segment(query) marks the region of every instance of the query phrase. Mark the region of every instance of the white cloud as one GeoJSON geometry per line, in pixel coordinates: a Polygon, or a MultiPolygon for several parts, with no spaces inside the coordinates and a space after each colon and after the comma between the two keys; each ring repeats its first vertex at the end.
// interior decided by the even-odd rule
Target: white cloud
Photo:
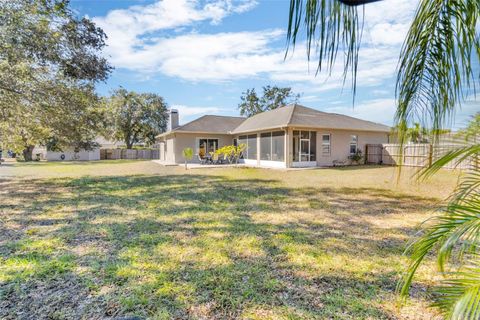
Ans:
{"type": "MultiPolygon", "coordinates": [[[[308,93],[337,89],[343,86],[343,68],[342,53],[330,77],[323,75],[315,76],[316,66],[315,60],[309,67],[302,44],[297,44],[297,51],[284,62],[284,47],[285,31],[276,29],[242,32],[226,32],[210,34],[195,33],[190,27],[196,23],[203,22],[218,24],[229,15],[249,11],[257,5],[257,1],[247,0],[215,0],[207,2],[196,0],[163,0],[150,5],[134,6],[127,9],[110,11],[105,17],[94,18],[96,22],[104,29],[109,37],[107,51],[116,67],[129,69],[145,75],[159,73],[189,81],[206,81],[210,82],[231,81],[261,77],[274,81],[290,83],[308,93]],[[277,46],[278,40],[282,41],[282,46],[277,46]]],[[[365,7],[366,24],[365,28],[364,45],[360,52],[360,62],[357,81],[358,87],[378,85],[394,76],[400,48],[419,0],[389,0],[371,4],[365,7]]]]}
{"type": "Polygon", "coordinates": [[[178,110],[179,114],[180,122],[183,123],[193,118],[198,118],[196,117],[204,115],[209,114],[218,114],[221,110],[221,108],[217,107],[195,107],[183,105],[175,105],[175,104],[170,107],[178,110]]]}
{"type": "MultiPolygon", "coordinates": [[[[233,13],[242,13],[255,7],[257,1],[251,0],[218,0],[206,2],[201,2],[197,0],[162,0],[149,5],[140,5],[132,6],[127,9],[112,10],[104,17],[98,17],[94,18],[95,23],[103,29],[108,37],[107,42],[108,46],[106,51],[111,57],[112,62],[120,67],[130,68],[132,65],[126,56],[134,55],[147,49],[153,44],[157,43],[163,39],[154,34],[159,31],[173,29],[181,32],[182,27],[189,26],[197,22],[209,21],[213,24],[218,24],[227,16],[233,13]]],[[[144,62],[137,60],[140,65],[144,62]]],[[[143,57],[139,54],[138,58],[143,57]]]]}
{"type": "Polygon", "coordinates": [[[324,109],[324,111],[338,113],[366,120],[372,121],[389,125],[392,125],[396,108],[396,102],[394,98],[387,98],[383,99],[376,99],[364,101],[353,106],[352,105],[346,106],[339,106],[331,107],[324,109]]]}
{"type": "Polygon", "coordinates": [[[222,33],[210,35],[200,34],[190,34],[164,40],[138,54],[143,56],[145,61],[149,61],[151,70],[153,68],[167,75],[193,81],[220,81],[251,77],[263,72],[271,71],[280,58],[269,53],[268,46],[271,40],[284,34],[279,29],[259,32],[248,32],[222,33]]]}

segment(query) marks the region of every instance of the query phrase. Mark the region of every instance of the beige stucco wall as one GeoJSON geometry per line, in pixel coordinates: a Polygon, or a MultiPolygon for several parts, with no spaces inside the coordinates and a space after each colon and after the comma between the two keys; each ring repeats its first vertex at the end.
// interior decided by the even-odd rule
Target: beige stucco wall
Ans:
{"type": "Polygon", "coordinates": [[[351,135],[358,135],[358,147],[362,152],[363,156],[365,153],[365,144],[371,144],[388,143],[388,134],[379,132],[354,131],[336,130],[317,130],[317,165],[322,166],[329,166],[333,165],[333,161],[336,160],[343,161],[348,160],[350,147],[351,135]],[[331,134],[331,151],[329,156],[322,155],[322,134],[331,134]]]}
{"type": "MultiPolygon", "coordinates": [[[[358,148],[365,154],[365,144],[379,144],[388,142],[388,134],[379,132],[354,131],[299,128],[288,128],[285,139],[289,142],[285,146],[285,150],[287,162],[287,167],[291,167],[293,159],[293,148],[292,144],[293,134],[293,130],[302,130],[317,131],[317,137],[316,147],[317,157],[317,166],[332,166],[334,160],[344,161],[348,159],[351,135],[358,135],[358,148]],[[322,134],[331,134],[331,151],[329,156],[322,155],[322,134]]],[[[198,139],[205,138],[213,138],[219,140],[219,147],[233,144],[234,136],[225,134],[206,134],[184,133],[176,133],[163,138],[167,146],[166,158],[165,163],[183,163],[184,160],[182,154],[183,149],[189,147],[194,149],[194,157],[192,162],[198,162],[198,139]]],[[[262,131],[257,133],[257,155],[260,156],[260,145],[259,136],[262,131]]],[[[267,130],[264,132],[281,130],[267,130]]]]}
{"type": "Polygon", "coordinates": [[[198,162],[198,150],[199,152],[198,140],[203,138],[207,138],[218,139],[219,148],[224,146],[233,144],[233,136],[224,134],[216,134],[177,133],[170,135],[166,141],[167,142],[166,163],[183,163],[184,161],[182,154],[183,149],[188,148],[186,147],[192,148],[194,152],[194,156],[191,162],[198,162]]]}
{"type": "Polygon", "coordinates": [[[349,154],[351,135],[358,135],[358,147],[362,152],[364,156],[365,152],[365,144],[373,144],[388,143],[388,133],[376,132],[341,130],[315,129],[301,128],[288,128],[288,139],[289,143],[288,150],[288,167],[292,167],[293,157],[293,130],[302,130],[315,131],[317,132],[316,141],[317,166],[332,166],[334,160],[345,161],[343,160],[348,160],[349,154]],[[331,136],[330,155],[322,155],[322,134],[330,134],[331,136]]]}

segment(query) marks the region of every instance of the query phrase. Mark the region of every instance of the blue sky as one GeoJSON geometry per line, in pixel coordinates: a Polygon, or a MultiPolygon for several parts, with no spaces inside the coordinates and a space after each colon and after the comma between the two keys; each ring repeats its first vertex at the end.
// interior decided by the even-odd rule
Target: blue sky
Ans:
{"type": "MultiPolygon", "coordinates": [[[[418,0],[387,0],[368,5],[365,10],[366,20],[360,58],[356,104],[352,107],[352,97],[349,84],[342,85],[342,67],[340,62],[330,77],[315,74],[316,66],[315,61],[308,64],[304,46],[300,43],[294,52],[284,61],[289,0],[173,0],[153,1],[73,0],[72,5],[79,15],[85,15],[93,19],[107,33],[108,39],[105,54],[116,68],[107,82],[98,86],[99,93],[105,95],[119,86],[141,92],[154,92],[163,96],[171,107],[178,108],[182,123],[206,114],[238,115],[237,107],[242,92],[254,86],[259,91],[265,85],[291,86],[296,93],[301,93],[300,103],[323,111],[340,113],[391,125],[395,109],[394,89],[397,60],[402,42],[410,24],[418,0]]],[[[480,109],[479,102],[468,101],[456,117],[456,127],[462,126],[470,116],[480,109]]]]}

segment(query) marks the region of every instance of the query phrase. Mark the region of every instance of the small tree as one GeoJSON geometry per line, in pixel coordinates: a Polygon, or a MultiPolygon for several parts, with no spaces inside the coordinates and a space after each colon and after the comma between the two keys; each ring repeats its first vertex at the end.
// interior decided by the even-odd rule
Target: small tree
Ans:
{"type": "Polygon", "coordinates": [[[247,145],[243,143],[233,147],[232,149],[235,160],[236,165],[238,165],[238,161],[240,158],[244,150],[246,149],[247,145]]]}
{"type": "Polygon", "coordinates": [[[182,153],[185,160],[185,170],[189,169],[187,167],[188,160],[189,162],[193,157],[193,149],[191,148],[186,148],[184,149],[183,149],[182,153]]]}

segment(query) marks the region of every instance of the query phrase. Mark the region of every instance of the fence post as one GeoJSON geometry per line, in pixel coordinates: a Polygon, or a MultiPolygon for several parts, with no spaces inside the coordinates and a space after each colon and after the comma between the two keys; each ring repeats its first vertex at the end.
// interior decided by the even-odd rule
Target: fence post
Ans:
{"type": "Polygon", "coordinates": [[[429,146],[428,163],[428,165],[430,168],[433,162],[433,144],[430,143],[429,146]]]}

